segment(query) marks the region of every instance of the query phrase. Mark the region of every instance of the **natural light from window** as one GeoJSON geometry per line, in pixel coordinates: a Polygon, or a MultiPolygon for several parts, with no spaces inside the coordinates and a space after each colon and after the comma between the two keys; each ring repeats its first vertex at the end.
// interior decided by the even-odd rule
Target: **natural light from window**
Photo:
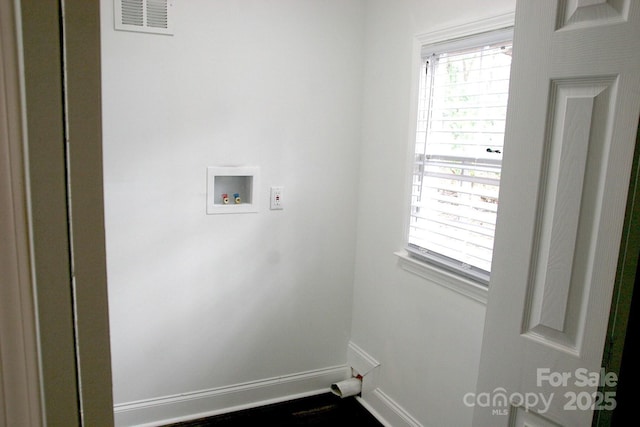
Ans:
{"type": "Polygon", "coordinates": [[[511,42],[503,42],[450,52],[434,53],[424,58],[421,75],[408,244],[410,253],[488,282],[490,272],[497,211],[511,60],[511,42]]]}

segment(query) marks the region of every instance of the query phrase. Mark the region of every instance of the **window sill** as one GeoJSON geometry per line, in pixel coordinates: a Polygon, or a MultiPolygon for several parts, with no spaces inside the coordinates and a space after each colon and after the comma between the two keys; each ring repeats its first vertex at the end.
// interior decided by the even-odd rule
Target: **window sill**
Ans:
{"type": "Polygon", "coordinates": [[[406,251],[402,250],[394,253],[399,259],[399,265],[405,270],[426,279],[430,282],[444,287],[463,295],[476,301],[486,305],[488,297],[488,288],[473,281],[459,276],[445,270],[413,258],[406,251]]]}

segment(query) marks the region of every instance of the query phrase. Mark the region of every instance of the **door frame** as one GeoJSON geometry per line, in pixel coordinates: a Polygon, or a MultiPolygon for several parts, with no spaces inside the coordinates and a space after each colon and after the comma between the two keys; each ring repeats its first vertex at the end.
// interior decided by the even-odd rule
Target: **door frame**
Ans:
{"type": "Polygon", "coordinates": [[[17,33],[16,50],[21,61],[20,76],[24,141],[10,141],[14,145],[25,145],[25,181],[21,184],[26,196],[25,204],[28,210],[28,230],[36,322],[43,424],[74,426],[113,426],[113,408],[108,311],[102,170],[100,53],[100,0],[5,0],[15,6],[16,13],[2,16],[13,20],[17,33]]]}
{"type": "MultiPolygon", "coordinates": [[[[617,272],[610,312],[609,322],[602,364],[605,373],[615,373],[620,381],[622,365],[625,359],[629,364],[630,334],[633,329],[630,319],[634,289],[640,278],[638,268],[640,264],[640,122],[639,122],[632,170],[629,187],[623,232],[620,247],[617,272]]],[[[612,425],[614,416],[614,411],[599,410],[594,412],[593,427],[604,427],[612,425]]],[[[598,390],[602,393],[616,393],[616,398],[621,390],[617,382],[615,386],[604,385],[598,390]]],[[[626,367],[625,376],[629,374],[626,367]]]]}
{"type": "Polygon", "coordinates": [[[40,397],[40,378],[38,364],[37,331],[35,321],[35,311],[30,259],[29,229],[23,143],[22,110],[20,83],[19,37],[16,27],[16,8],[12,1],[1,1],[0,6],[0,204],[0,272],[0,302],[2,306],[0,310],[0,421],[12,425],[27,425],[37,427],[42,425],[42,407],[40,397]]]}

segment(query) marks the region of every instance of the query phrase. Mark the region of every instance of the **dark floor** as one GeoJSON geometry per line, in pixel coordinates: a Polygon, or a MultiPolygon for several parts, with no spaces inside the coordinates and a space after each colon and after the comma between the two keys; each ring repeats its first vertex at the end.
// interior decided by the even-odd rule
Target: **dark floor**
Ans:
{"type": "Polygon", "coordinates": [[[171,424],[164,427],[191,427],[224,426],[328,426],[377,427],[383,426],[353,397],[341,398],[330,393],[260,407],[181,423],[171,424]]]}

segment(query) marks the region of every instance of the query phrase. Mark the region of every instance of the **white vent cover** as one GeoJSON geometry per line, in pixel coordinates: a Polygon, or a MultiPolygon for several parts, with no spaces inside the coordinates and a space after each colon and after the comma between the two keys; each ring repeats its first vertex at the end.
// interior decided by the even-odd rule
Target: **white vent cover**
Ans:
{"type": "Polygon", "coordinates": [[[171,15],[173,4],[173,0],[115,0],[115,29],[120,30],[173,35],[173,29],[171,15]]]}

